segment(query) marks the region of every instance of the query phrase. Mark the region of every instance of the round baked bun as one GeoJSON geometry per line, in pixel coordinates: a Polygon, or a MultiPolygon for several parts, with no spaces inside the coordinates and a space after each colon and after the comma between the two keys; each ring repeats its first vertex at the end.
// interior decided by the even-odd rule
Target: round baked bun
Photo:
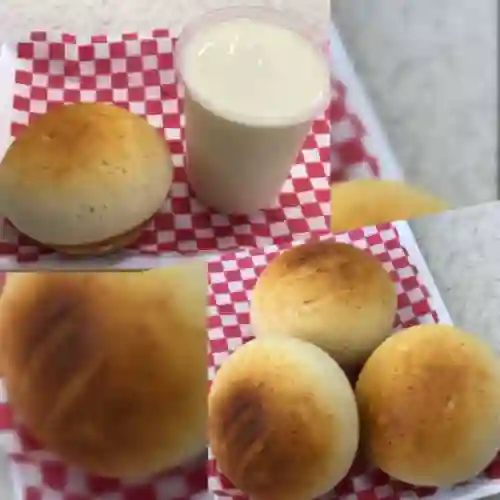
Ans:
{"type": "Polygon", "coordinates": [[[356,386],[356,392],[360,413],[362,442],[368,457],[375,465],[398,480],[418,486],[447,487],[473,478],[485,469],[500,450],[500,360],[488,346],[472,335],[444,325],[427,325],[415,327],[394,335],[383,343],[370,358],[363,369],[356,386]]]}
{"type": "Polygon", "coordinates": [[[331,184],[331,231],[338,232],[352,230],[360,227],[379,224],[399,220],[406,220],[443,211],[449,208],[445,201],[421,189],[399,181],[394,181],[371,179],[363,179],[331,184]]]}
{"type": "Polygon", "coordinates": [[[140,478],[180,464],[202,452],[207,446],[206,431],[207,422],[206,301],[207,278],[206,263],[193,261],[186,264],[159,270],[127,273],[25,273],[9,275],[0,302],[0,334],[2,338],[4,370],[10,403],[28,431],[49,450],[92,473],[111,477],[140,478]]]}
{"type": "Polygon", "coordinates": [[[150,220],[164,202],[172,182],[173,166],[167,145],[160,133],[143,118],[114,105],[94,103],[82,103],[56,106],[46,114],[36,119],[17,138],[9,148],[0,166],[0,213],[9,219],[18,230],[44,245],[70,254],[85,255],[99,254],[114,250],[132,242],[141,232],[136,230],[150,220]]]}
{"type": "Polygon", "coordinates": [[[375,348],[391,333],[397,305],[397,296],[395,286],[387,272],[373,255],[351,245],[329,241],[307,243],[285,251],[274,259],[261,274],[251,296],[251,326],[256,337],[289,336],[300,338],[313,343],[331,355],[350,375],[358,370],[375,348]]]}
{"type": "Polygon", "coordinates": [[[292,338],[271,338],[263,340],[253,340],[236,350],[218,371],[209,394],[209,441],[220,471],[253,500],[310,500],[326,492],[346,476],[356,455],[359,439],[359,423],[354,393],[345,375],[335,361],[314,345],[292,338]]]}

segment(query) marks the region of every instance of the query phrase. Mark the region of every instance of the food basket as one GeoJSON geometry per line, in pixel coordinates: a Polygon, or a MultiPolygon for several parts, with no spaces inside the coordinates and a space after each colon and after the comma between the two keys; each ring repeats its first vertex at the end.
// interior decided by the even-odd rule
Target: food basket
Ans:
{"type": "MultiPolygon", "coordinates": [[[[424,260],[419,250],[409,226],[405,221],[396,223],[358,229],[346,233],[317,235],[314,239],[329,239],[350,244],[370,252],[381,262],[397,287],[398,307],[394,325],[395,331],[419,324],[440,323],[453,324],[424,260]]],[[[233,351],[252,338],[249,315],[251,292],[259,275],[271,260],[290,245],[273,245],[265,248],[229,253],[209,261],[210,296],[209,301],[210,379],[213,380],[217,370],[233,351]]],[[[488,494],[500,493],[500,455],[481,476],[466,484],[447,490],[440,490],[429,488],[416,488],[393,480],[379,470],[370,469],[363,461],[356,463],[345,480],[320,500],[406,500],[424,498],[444,500],[481,498],[488,494]]],[[[216,460],[211,454],[208,469],[209,487],[216,499],[250,500],[218,472],[216,460]]]]}

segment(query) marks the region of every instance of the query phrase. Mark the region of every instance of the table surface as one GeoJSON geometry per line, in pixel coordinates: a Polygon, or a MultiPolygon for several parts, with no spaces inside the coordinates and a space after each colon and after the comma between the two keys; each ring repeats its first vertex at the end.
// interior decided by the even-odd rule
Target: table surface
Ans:
{"type": "MultiPolygon", "coordinates": [[[[380,115],[408,177],[446,197],[456,206],[491,200],[496,197],[495,159],[496,143],[496,63],[495,0],[418,0],[401,0],[395,3],[391,0],[334,0],[334,13],[342,35],[380,115]]],[[[500,250],[500,202],[496,202],[412,221],[411,225],[446,304],[457,325],[485,337],[500,353],[500,337],[496,332],[500,319],[500,269],[497,256],[500,250]]],[[[139,0],[88,0],[77,2],[70,0],[3,0],[0,10],[0,38],[15,39],[34,29],[45,29],[79,33],[100,32],[115,33],[169,26],[178,29],[197,12],[224,5],[242,5],[243,1],[219,0],[149,0],[147,10],[139,0]]],[[[329,3],[325,0],[250,0],[246,3],[291,7],[326,33],[329,21],[329,3]]],[[[9,480],[0,462],[0,497],[9,500],[9,480]]]]}
{"type": "Polygon", "coordinates": [[[410,223],[422,252],[455,325],[479,335],[489,342],[500,354],[500,307],[500,266],[498,258],[500,254],[500,201],[459,209],[435,216],[425,217],[415,220],[410,223]]]}

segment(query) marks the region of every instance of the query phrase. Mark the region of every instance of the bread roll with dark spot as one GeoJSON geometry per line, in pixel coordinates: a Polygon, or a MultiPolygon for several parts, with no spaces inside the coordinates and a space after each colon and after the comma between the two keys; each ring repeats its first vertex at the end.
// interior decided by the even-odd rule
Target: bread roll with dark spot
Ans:
{"type": "Polygon", "coordinates": [[[358,417],[354,395],[346,376],[334,360],[314,345],[292,338],[268,338],[254,340],[237,349],[218,371],[209,395],[209,440],[220,470],[241,490],[256,500],[310,500],[326,492],[344,478],[353,462],[358,446],[358,417]]]}
{"type": "Polygon", "coordinates": [[[10,275],[0,299],[0,333],[2,337],[4,369],[10,402],[27,429],[47,448],[69,462],[97,474],[114,477],[141,477],[178,465],[202,452],[206,446],[207,407],[206,312],[207,271],[205,262],[193,262],[165,269],[131,273],[23,273],[10,275]]]}
{"type": "Polygon", "coordinates": [[[331,189],[331,232],[343,232],[367,226],[401,220],[407,220],[417,217],[441,212],[449,208],[448,204],[438,197],[420,188],[398,181],[371,179],[361,179],[332,184],[331,189]]]}
{"type": "Polygon", "coordinates": [[[362,371],[356,386],[356,394],[360,412],[362,443],[366,454],[373,464],[397,479],[418,486],[447,487],[473,478],[485,469],[500,450],[500,360],[490,347],[473,335],[445,325],[421,325],[396,334],[384,342],[369,359],[362,371]]]}
{"type": "Polygon", "coordinates": [[[378,260],[369,253],[353,246],[332,241],[306,243],[286,251],[272,260],[260,276],[251,296],[251,326],[255,337],[286,336],[296,337],[313,343],[329,353],[347,372],[355,372],[382,341],[391,333],[397,306],[396,289],[390,277],[378,260]]]}
{"type": "Polygon", "coordinates": [[[68,254],[85,255],[98,255],[110,252],[129,244],[139,237],[140,231],[164,203],[172,182],[174,166],[164,137],[143,118],[117,106],[99,103],[80,103],[58,106],[33,121],[15,140],[6,153],[0,166],[0,213],[11,221],[18,230],[46,246],[68,254]]]}

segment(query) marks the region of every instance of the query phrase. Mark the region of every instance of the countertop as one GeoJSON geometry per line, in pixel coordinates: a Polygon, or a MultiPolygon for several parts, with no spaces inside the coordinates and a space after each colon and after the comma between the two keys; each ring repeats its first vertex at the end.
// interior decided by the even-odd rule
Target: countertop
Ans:
{"type": "Polygon", "coordinates": [[[497,199],[497,0],[332,0],[332,13],[350,55],[389,137],[392,147],[407,178],[445,198],[455,207],[468,206],[497,199]]]}
{"type": "MultiPolygon", "coordinates": [[[[495,0],[398,0],[335,0],[333,12],[348,49],[369,92],[407,176],[450,200],[456,207],[492,200],[496,197],[496,65],[495,0]]],[[[421,248],[454,321],[459,326],[483,336],[500,352],[500,336],[497,331],[500,320],[500,267],[497,257],[500,251],[500,201],[417,220],[411,223],[421,248]]],[[[168,26],[177,29],[194,14],[207,8],[243,3],[229,0],[149,0],[147,10],[139,0],[45,0],[41,2],[30,0],[3,0],[0,10],[0,39],[15,39],[34,29],[48,29],[79,33],[123,32],[168,26]]],[[[258,3],[278,7],[291,6],[326,33],[329,20],[329,4],[324,0],[262,0],[258,3]]],[[[3,466],[0,462],[0,498],[9,500],[7,477],[2,477],[3,466]]]]}
{"type": "Polygon", "coordinates": [[[500,265],[498,257],[500,253],[500,201],[455,210],[438,215],[416,219],[410,223],[420,248],[444,301],[455,324],[464,329],[481,336],[491,344],[500,353],[500,265]]]}

